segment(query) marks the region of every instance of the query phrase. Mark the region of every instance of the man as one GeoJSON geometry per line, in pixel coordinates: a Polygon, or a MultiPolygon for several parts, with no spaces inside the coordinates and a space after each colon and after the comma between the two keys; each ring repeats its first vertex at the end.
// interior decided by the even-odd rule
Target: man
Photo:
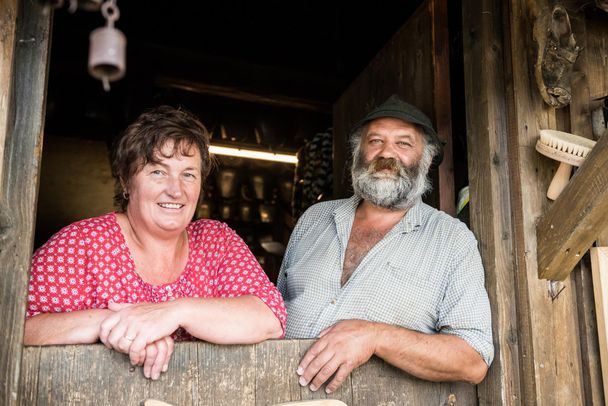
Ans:
{"type": "Polygon", "coordinates": [[[319,338],[303,357],[297,370],[301,384],[315,391],[333,375],[325,390],[330,393],[336,390],[353,369],[366,362],[374,355],[419,378],[435,381],[465,381],[478,384],[485,376],[493,357],[489,301],[484,286],[484,273],[475,238],[462,222],[423,203],[420,198],[431,187],[427,175],[434,157],[440,153],[441,144],[429,119],[418,109],[393,96],[357,124],[351,136],[353,155],[352,174],[353,198],[315,204],[302,216],[292,234],[279,275],[278,286],[284,297],[288,314],[286,338],[319,338]]]}

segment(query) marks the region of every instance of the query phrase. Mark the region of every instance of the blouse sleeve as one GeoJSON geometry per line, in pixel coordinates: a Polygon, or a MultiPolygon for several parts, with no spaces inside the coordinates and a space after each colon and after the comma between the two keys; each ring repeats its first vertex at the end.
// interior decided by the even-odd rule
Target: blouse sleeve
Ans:
{"type": "Polygon", "coordinates": [[[284,332],[286,320],[286,312],[283,299],[277,288],[273,285],[245,243],[234,231],[224,224],[223,236],[224,250],[217,274],[214,296],[227,298],[245,295],[253,295],[258,297],[266,304],[279,320],[284,332]]]}
{"type": "Polygon", "coordinates": [[[53,313],[66,312],[91,308],[93,289],[87,288],[88,284],[86,278],[86,255],[85,242],[77,225],[73,224],[64,228],[51,237],[46,243],[35,252],[32,261],[28,291],[28,303],[26,317],[29,318],[40,313],[53,313]]]}

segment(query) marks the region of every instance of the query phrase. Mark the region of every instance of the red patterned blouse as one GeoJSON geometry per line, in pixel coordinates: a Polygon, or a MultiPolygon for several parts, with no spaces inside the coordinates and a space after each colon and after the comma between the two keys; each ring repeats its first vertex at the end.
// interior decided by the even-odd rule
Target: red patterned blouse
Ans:
{"type": "Polygon", "coordinates": [[[187,228],[189,247],[189,258],[184,271],[176,281],[162,285],[152,285],[142,280],[135,270],[134,263],[114,212],[98,217],[79,221],[63,228],[34,253],[29,285],[27,318],[40,313],[61,312],[108,307],[108,302],[162,302],[183,297],[218,297],[227,298],[245,295],[256,295],[269,307],[285,329],[286,313],[282,297],[274,285],[270,281],[242,239],[224,223],[212,220],[199,220],[191,223],[187,228]]]}

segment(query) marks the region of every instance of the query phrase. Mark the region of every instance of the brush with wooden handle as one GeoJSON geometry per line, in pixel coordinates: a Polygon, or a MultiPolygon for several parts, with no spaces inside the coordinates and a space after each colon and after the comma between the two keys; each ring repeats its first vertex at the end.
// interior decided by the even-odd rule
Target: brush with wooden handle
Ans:
{"type": "Polygon", "coordinates": [[[579,167],[584,161],[586,157],[596,143],[595,141],[576,135],[560,131],[545,129],[547,130],[540,130],[540,137],[536,144],[536,150],[540,153],[552,159],[559,161],[560,164],[547,191],[547,197],[552,200],[556,200],[569,181],[573,165],[579,167]]]}

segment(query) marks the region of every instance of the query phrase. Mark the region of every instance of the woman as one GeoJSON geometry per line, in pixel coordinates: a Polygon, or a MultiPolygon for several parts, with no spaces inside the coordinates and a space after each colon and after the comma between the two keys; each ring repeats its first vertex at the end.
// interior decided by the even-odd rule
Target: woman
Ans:
{"type": "Polygon", "coordinates": [[[77,222],[62,229],[35,253],[32,262],[24,343],[30,345],[94,343],[100,340],[107,346],[129,355],[132,364],[143,364],[145,377],[156,379],[166,370],[173,348],[173,340],[193,336],[206,341],[223,344],[252,343],[282,336],[286,318],[283,300],[240,237],[223,223],[211,220],[191,221],[197,205],[202,185],[210,170],[208,133],[202,124],[189,113],[163,105],[141,115],[125,132],[113,152],[112,170],[117,183],[116,199],[121,211],[77,222]]]}

